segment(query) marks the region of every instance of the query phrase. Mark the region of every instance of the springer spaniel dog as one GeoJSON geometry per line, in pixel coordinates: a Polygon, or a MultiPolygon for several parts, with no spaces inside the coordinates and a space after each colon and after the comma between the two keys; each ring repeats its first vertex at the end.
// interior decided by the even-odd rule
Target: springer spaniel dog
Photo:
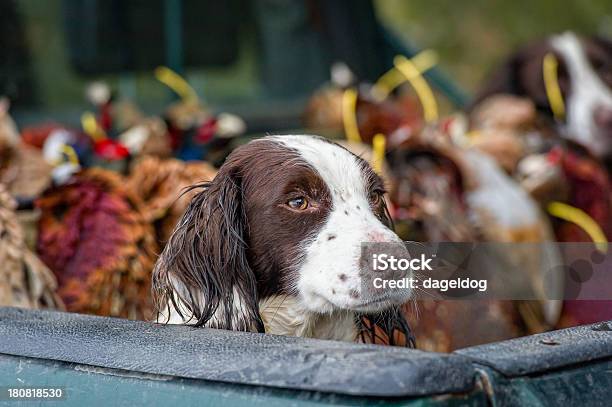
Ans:
{"type": "Polygon", "coordinates": [[[364,274],[373,273],[360,263],[361,244],[365,242],[402,243],[391,229],[391,220],[385,204],[383,182],[367,162],[337,144],[316,136],[266,136],[239,147],[230,154],[212,182],[192,186],[191,190],[198,190],[157,261],[153,275],[153,292],[158,311],[157,322],[190,325],[232,330],[349,341],[381,342],[413,346],[413,338],[399,308],[411,297],[410,289],[382,291],[363,283],[364,274]]]}
{"type": "Polygon", "coordinates": [[[552,119],[553,115],[547,96],[542,68],[544,56],[549,53],[553,53],[558,61],[558,82],[565,105],[566,113],[564,122],[558,125],[558,129],[562,136],[586,147],[595,155],[608,162],[612,160],[612,42],[599,37],[588,37],[580,38],[570,31],[528,45],[516,52],[494,73],[475,99],[473,106],[491,95],[504,93],[530,98],[540,111],[552,119]]]}

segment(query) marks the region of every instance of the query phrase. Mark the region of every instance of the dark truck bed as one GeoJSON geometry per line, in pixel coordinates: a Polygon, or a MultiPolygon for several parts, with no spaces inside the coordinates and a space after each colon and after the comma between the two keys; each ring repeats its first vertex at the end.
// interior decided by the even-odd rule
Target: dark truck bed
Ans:
{"type": "Polygon", "coordinates": [[[602,323],[464,349],[450,354],[440,354],[408,349],[177,326],[56,312],[34,311],[0,307],[0,386],[29,387],[65,387],[65,405],[263,405],[267,406],[336,404],[343,405],[534,405],[612,405],[612,323],[602,323]]]}

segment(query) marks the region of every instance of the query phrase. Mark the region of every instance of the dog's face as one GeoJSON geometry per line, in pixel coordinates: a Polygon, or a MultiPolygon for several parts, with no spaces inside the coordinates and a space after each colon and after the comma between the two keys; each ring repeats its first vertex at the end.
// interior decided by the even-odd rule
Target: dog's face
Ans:
{"type": "Polygon", "coordinates": [[[566,117],[559,127],[564,137],[579,142],[600,158],[608,158],[612,156],[612,42],[599,38],[579,38],[575,34],[568,32],[529,45],[516,53],[494,74],[476,98],[476,102],[496,93],[507,93],[530,98],[539,110],[553,117],[547,96],[543,76],[543,59],[546,54],[553,53],[558,61],[558,82],[566,106],[566,117]]]}
{"type": "Polygon", "coordinates": [[[383,183],[366,162],[334,143],[312,136],[276,136],[256,140],[235,150],[220,169],[217,177],[194,198],[159,259],[154,274],[154,290],[162,307],[170,305],[196,320],[196,324],[239,330],[261,330],[257,302],[274,295],[290,295],[296,298],[305,310],[315,313],[331,313],[339,310],[363,313],[376,313],[408,301],[410,290],[387,292],[370,291],[362,282],[365,274],[370,272],[360,266],[361,244],[367,242],[402,242],[389,227],[390,223],[383,196],[385,192],[383,183]]]}

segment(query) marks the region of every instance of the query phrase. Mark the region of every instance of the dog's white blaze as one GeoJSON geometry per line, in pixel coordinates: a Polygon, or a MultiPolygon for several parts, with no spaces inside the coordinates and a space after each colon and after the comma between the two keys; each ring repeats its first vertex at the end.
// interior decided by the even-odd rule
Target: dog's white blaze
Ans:
{"type": "Polygon", "coordinates": [[[592,148],[595,154],[602,155],[610,151],[610,145],[605,136],[595,123],[593,115],[596,107],[601,106],[606,106],[612,109],[612,92],[594,71],[588,60],[579,38],[573,32],[566,32],[551,39],[551,46],[562,55],[565,62],[572,82],[569,97],[566,101],[567,122],[564,128],[565,136],[592,148]]]}
{"type": "MultiPolygon", "coordinates": [[[[340,146],[312,136],[295,136],[291,135],[268,138],[298,152],[302,158],[318,172],[330,191],[332,200],[332,209],[326,222],[314,239],[305,242],[305,257],[300,269],[296,288],[301,304],[306,310],[319,313],[329,313],[341,310],[352,310],[373,311],[377,310],[359,306],[372,298],[362,298],[361,281],[359,275],[359,261],[362,243],[375,241],[401,242],[398,236],[381,222],[372,211],[369,204],[367,182],[359,161],[355,156],[340,146]]],[[[405,301],[410,291],[406,291],[405,301]]]]}

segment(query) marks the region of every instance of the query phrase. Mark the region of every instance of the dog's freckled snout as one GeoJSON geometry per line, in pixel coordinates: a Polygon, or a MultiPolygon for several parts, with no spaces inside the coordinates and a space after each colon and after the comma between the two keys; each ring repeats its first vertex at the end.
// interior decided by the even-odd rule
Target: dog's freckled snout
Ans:
{"type": "Polygon", "coordinates": [[[384,233],[380,231],[371,231],[367,233],[367,240],[370,242],[388,242],[389,240],[388,234],[384,233]]]}

